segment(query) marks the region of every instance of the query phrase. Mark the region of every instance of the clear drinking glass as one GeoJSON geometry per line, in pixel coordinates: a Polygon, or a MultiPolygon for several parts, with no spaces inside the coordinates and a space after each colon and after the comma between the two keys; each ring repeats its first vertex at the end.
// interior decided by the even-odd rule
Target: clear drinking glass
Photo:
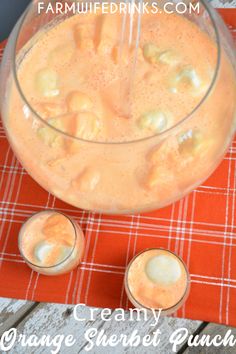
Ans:
{"type": "MultiPolygon", "coordinates": [[[[152,309],[157,311],[161,310],[161,315],[171,315],[183,306],[187,299],[189,295],[190,291],[190,275],[186,265],[182,259],[176,254],[168,250],[160,248],[149,248],[142,251],[135,256],[130,262],[126,270],[125,275],[125,281],[124,279],[126,293],[131,303],[137,308],[143,308],[150,311],[151,308],[147,307],[146,304],[137,299],[133,293],[130,287],[129,280],[129,274],[131,270],[134,263],[135,262],[140,265],[139,257],[153,251],[156,252],[164,252],[164,254],[169,255],[177,260],[182,267],[182,270],[186,279],[185,283],[185,287],[183,292],[180,297],[174,304],[167,308],[157,308],[159,309],[154,308],[152,309]]],[[[146,295],[146,291],[145,286],[143,283],[139,286],[146,295]]],[[[171,287],[168,284],[166,287],[168,293],[170,291],[171,287]]],[[[141,270],[139,269],[140,278],[136,280],[138,281],[142,278],[142,274],[140,274],[141,270]]],[[[147,284],[147,287],[150,286],[150,284],[147,284]]],[[[158,299],[152,299],[154,301],[158,299]]],[[[158,291],[160,291],[158,287],[158,291]]]]}
{"type": "Polygon", "coordinates": [[[113,214],[147,211],[161,208],[181,198],[203,182],[212,173],[223,157],[231,141],[235,131],[236,92],[235,81],[235,58],[234,45],[228,30],[217,12],[203,0],[200,3],[200,14],[182,14],[202,29],[215,42],[217,49],[217,56],[211,84],[203,98],[188,116],[183,117],[179,123],[162,133],[136,141],[117,143],[106,143],[82,140],[62,131],[38,115],[30,105],[23,93],[17,75],[17,70],[24,55],[31,47],[42,31],[73,15],[69,12],[63,15],[50,13],[38,15],[37,10],[38,1],[33,1],[16,25],[8,41],[2,62],[0,83],[1,113],[6,132],[11,145],[18,158],[30,175],[44,188],[60,199],[74,206],[89,210],[113,214]],[[140,181],[143,177],[141,170],[150,170],[150,163],[148,159],[150,152],[162,148],[165,155],[165,145],[178,143],[179,135],[186,134],[190,141],[193,134],[202,132],[207,143],[202,151],[197,151],[193,159],[186,159],[180,155],[173,157],[175,167],[172,171],[162,167],[162,161],[158,162],[158,172],[164,176],[158,188],[146,190],[140,181]],[[52,147],[43,146],[44,142],[38,142],[43,153],[39,154],[36,145],[32,143],[36,127],[46,128],[59,141],[63,140],[65,146],[70,147],[71,154],[67,154],[63,161],[54,162],[57,158],[52,147]],[[23,122],[27,119],[27,129],[23,137],[11,123],[9,117],[9,112],[15,109],[9,102],[9,87],[14,93],[14,103],[17,107],[19,113],[17,119],[23,122]],[[84,166],[86,170],[84,175],[83,188],[75,187],[71,181],[78,166],[84,166]],[[94,185],[99,177],[93,171],[94,160],[98,163],[101,174],[106,177],[106,182],[97,185],[94,191],[94,185]],[[205,129],[204,127],[209,118],[213,122],[205,129]],[[229,89],[225,94],[224,87],[226,81],[229,89]],[[218,98],[224,96],[224,101],[218,98]]]}
{"type": "MultiPolygon", "coordinates": [[[[51,276],[61,275],[70,272],[79,265],[83,256],[84,249],[84,245],[85,241],[83,232],[79,225],[76,221],[64,214],[51,210],[46,210],[32,215],[21,227],[18,239],[18,246],[21,254],[27,265],[35,271],[41,274],[51,276]],[[39,233],[40,230],[35,229],[34,231],[27,232],[28,227],[33,222],[38,222],[41,217],[53,216],[57,216],[57,215],[65,217],[69,222],[68,224],[72,226],[71,229],[72,234],[70,235],[73,242],[72,246],[70,246],[71,249],[64,256],[60,261],[56,261],[52,264],[48,265],[43,264],[43,262],[36,262],[35,257],[27,250],[30,243],[32,244],[31,238],[34,238],[35,234],[39,233]]],[[[57,228],[57,234],[55,237],[54,246],[60,246],[61,242],[60,237],[60,232],[57,228]]],[[[35,243],[37,248],[37,240],[33,240],[33,244],[35,243]]],[[[46,243],[49,239],[45,237],[46,243]]]]}

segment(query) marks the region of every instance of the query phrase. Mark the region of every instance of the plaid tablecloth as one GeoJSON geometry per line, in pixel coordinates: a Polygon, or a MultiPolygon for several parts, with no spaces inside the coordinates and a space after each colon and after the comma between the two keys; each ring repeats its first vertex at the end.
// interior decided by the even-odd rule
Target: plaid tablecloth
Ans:
{"type": "MultiPolygon", "coordinates": [[[[0,129],[0,296],[48,302],[73,303],[80,302],[99,307],[128,307],[128,301],[124,289],[123,281],[125,268],[131,258],[138,252],[149,247],[166,247],[182,256],[190,270],[191,276],[191,292],[188,301],[177,313],[178,317],[183,317],[236,325],[236,223],[235,219],[236,175],[236,140],[232,145],[217,171],[201,186],[184,199],[164,209],[143,215],[113,216],[100,215],[83,211],[69,206],[43,190],[25,171],[15,157],[10,148],[1,124],[0,129]],[[30,270],[20,257],[17,244],[18,232],[23,222],[33,213],[45,209],[55,208],[72,216],[82,225],[86,236],[86,248],[82,265],[67,275],[53,278],[42,276],[30,270]]],[[[236,9],[221,11],[232,29],[236,24],[236,9]]]]}

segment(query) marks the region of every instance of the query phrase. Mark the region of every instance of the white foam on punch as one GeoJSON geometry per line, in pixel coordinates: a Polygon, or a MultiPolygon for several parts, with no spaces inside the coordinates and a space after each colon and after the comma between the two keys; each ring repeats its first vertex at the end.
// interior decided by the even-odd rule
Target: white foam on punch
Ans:
{"type": "Polygon", "coordinates": [[[194,69],[186,68],[188,69],[184,69],[176,78],[176,81],[180,81],[185,78],[188,79],[195,88],[200,88],[201,84],[201,82],[200,77],[199,77],[194,69]]]}
{"type": "Polygon", "coordinates": [[[166,285],[168,285],[176,283],[181,276],[181,269],[180,265],[178,261],[172,257],[167,255],[158,255],[149,260],[149,261],[146,266],[146,274],[150,280],[151,280],[156,283],[160,283],[166,285]]]}
{"type": "Polygon", "coordinates": [[[49,243],[45,241],[42,241],[36,246],[34,250],[34,254],[36,258],[40,263],[44,263],[52,251],[53,251],[54,245],[49,243]]]}
{"type": "MultiPolygon", "coordinates": [[[[50,254],[57,245],[55,245],[46,241],[42,241],[35,247],[34,254],[36,259],[43,265],[47,260],[50,255],[50,254]]],[[[74,248],[62,245],[60,247],[60,251],[58,257],[56,261],[57,264],[64,261],[72,252],[73,249],[74,248]]]]}

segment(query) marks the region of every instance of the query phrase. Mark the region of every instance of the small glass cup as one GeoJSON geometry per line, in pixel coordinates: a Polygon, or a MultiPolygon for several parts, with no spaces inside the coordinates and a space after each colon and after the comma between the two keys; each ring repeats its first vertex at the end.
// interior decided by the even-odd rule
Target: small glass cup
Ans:
{"type": "MultiPolygon", "coordinates": [[[[60,212],[53,210],[47,210],[49,211],[44,211],[33,214],[30,218],[25,221],[20,230],[18,240],[18,245],[20,253],[23,258],[29,267],[35,271],[41,274],[45,275],[54,276],[63,274],[71,272],[74,268],[78,266],[81,261],[83,255],[84,249],[84,242],[85,244],[84,234],[81,228],[78,223],[68,216],[60,212]],[[38,218],[44,214],[55,215],[61,215],[65,217],[71,223],[73,232],[73,244],[71,247],[71,251],[67,254],[65,258],[56,263],[49,266],[40,265],[30,259],[26,255],[23,244],[23,238],[27,236],[25,236],[25,232],[27,227],[31,221],[38,218]]],[[[58,242],[59,245],[59,239],[58,242]]]]}
{"type": "Polygon", "coordinates": [[[178,255],[171,251],[163,248],[149,248],[142,251],[135,256],[130,262],[126,270],[125,277],[125,287],[126,293],[130,301],[136,308],[145,309],[149,311],[154,310],[158,311],[158,313],[161,309],[161,315],[163,316],[172,314],[178,310],[184,304],[188,297],[190,290],[190,275],[186,265],[182,259],[182,258],[178,256],[178,255]],[[132,293],[131,289],[130,289],[128,277],[129,276],[129,272],[134,261],[139,257],[145,253],[148,252],[153,251],[151,250],[158,251],[163,251],[166,253],[176,257],[177,261],[181,263],[183,267],[181,268],[184,270],[186,278],[186,284],[185,289],[182,295],[177,302],[173,305],[169,307],[165,308],[152,308],[147,306],[136,299],[132,293]]]}

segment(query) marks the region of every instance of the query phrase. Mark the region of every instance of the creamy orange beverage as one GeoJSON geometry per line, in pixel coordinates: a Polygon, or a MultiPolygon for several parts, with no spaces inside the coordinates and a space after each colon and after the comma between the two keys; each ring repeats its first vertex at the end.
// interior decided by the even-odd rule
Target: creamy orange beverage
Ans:
{"type": "Polygon", "coordinates": [[[149,249],[136,256],[130,263],[126,271],[125,284],[127,295],[134,306],[152,309],[162,309],[163,314],[169,314],[174,312],[181,306],[182,306],[188,295],[189,291],[189,275],[186,267],[181,259],[176,255],[168,250],[160,249],[149,249]]]}
{"type": "MultiPolygon", "coordinates": [[[[177,14],[143,14],[140,38],[138,47],[124,45],[120,48],[120,36],[123,14],[98,14],[79,14],[51,23],[35,35],[19,52],[16,59],[16,81],[10,79],[8,87],[8,98],[5,108],[5,127],[14,150],[26,169],[43,187],[61,199],[77,207],[109,213],[122,213],[160,208],[180,198],[206,179],[220,161],[232,137],[235,127],[235,107],[236,89],[233,69],[223,50],[219,51],[215,41],[195,23],[177,14]],[[134,73],[130,83],[130,72],[134,73]]],[[[139,19],[134,15],[134,29],[139,19]]]]}
{"type": "Polygon", "coordinates": [[[84,249],[84,235],[78,224],[73,221],[63,214],[53,211],[45,211],[33,215],[23,226],[20,232],[19,239],[19,245],[20,251],[27,263],[33,270],[46,275],[57,275],[66,273],[71,271],[80,263],[84,249]]]}

